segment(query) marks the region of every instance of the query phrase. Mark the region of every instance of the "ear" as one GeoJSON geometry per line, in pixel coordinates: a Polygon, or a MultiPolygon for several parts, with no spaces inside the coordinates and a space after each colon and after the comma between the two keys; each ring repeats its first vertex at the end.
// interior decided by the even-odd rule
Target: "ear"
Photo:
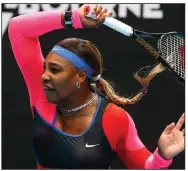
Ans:
{"type": "Polygon", "coordinates": [[[83,83],[86,79],[87,78],[86,71],[85,69],[81,70],[80,70],[78,74],[79,76],[78,81],[80,82],[78,83],[83,83]]]}

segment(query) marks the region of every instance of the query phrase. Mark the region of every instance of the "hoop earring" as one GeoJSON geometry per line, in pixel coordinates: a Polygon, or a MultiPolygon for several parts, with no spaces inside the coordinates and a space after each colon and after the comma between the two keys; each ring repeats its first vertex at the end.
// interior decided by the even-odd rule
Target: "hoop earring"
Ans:
{"type": "Polygon", "coordinates": [[[78,82],[76,82],[76,86],[79,90],[80,87],[80,83],[78,82]]]}

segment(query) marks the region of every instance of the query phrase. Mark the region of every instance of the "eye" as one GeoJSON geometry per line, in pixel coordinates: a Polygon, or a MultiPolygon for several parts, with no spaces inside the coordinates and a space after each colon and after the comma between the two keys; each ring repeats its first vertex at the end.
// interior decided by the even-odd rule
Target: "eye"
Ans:
{"type": "Polygon", "coordinates": [[[53,72],[54,74],[59,72],[59,70],[55,68],[52,68],[51,70],[52,74],[53,72]]]}

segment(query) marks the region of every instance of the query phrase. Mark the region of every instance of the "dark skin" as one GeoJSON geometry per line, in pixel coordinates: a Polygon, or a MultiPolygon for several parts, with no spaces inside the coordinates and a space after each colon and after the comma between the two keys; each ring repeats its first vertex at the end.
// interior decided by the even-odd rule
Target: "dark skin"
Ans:
{"type": "MultiPolygon", "coordinates": [[[[67,60],[61,57],[54,53],[49,53],[45,61],[44,66],[44,71],[41,77],[44,86],[47,86],[53,89],[48,90],[44,89],[47,100],[51,103],[57,104],[61,107],[67,109],[72,109],[82,105],[88,102],[94,95],[91,91],[88,85],[88,80],[86,76],[86,71],[84,70],[80,71],[72,64],[67,60]],[[80,88],[76,88],[76,82],[79,82],[81,86],[80,88]]],[[[88,127],[92,120],[94,114],[97,107],[97,103],[98,99],[96,98],[94,102],[90,105],[76,112],[69,116],[63,116],[60,112],[57,120],[56,126],[62,130],[68,133],[75,134],[79,134],[83,132],[88,127]]]]}

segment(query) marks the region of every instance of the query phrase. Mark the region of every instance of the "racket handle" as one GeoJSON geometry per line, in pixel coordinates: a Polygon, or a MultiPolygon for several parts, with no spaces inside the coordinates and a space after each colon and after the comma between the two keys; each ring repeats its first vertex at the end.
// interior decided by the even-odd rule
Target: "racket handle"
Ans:
{"type": "MultiPolygon", "coordinates": [[[[133,34],[133,28],[128,25],[127,25],[124,23],[112,17],[106,17],[104,22],[103,24],[117,31],[118,32],[119,32],[129,37],[133,34]]],[[[85,16],[89,18],[91,18],[95,20],[97,20],[95,16],[94,18],[92,15],[92,10],[90,6],[86,6],[88,7],[85,7],[84,12],[85,16]]]]}

